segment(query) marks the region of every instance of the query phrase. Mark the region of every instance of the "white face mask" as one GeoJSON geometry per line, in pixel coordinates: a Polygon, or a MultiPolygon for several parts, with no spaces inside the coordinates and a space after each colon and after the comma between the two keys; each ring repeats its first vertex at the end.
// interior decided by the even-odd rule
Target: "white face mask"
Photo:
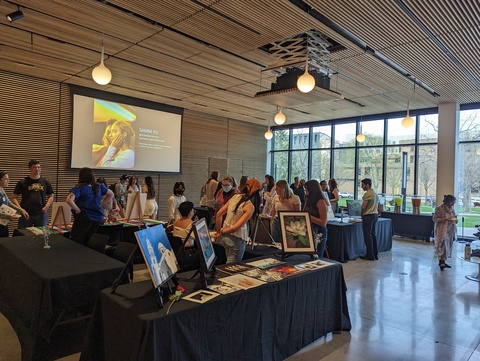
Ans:
{"type": "Polygon", "coordinates": [[[222,186],[223,191],[226,193],[228,193],[230,190],[231,192],[232,186],[222,186]]]}

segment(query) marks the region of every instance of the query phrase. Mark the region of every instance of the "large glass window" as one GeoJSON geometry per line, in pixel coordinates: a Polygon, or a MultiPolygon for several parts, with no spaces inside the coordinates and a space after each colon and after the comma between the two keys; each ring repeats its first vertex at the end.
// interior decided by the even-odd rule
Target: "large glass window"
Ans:
{"type": "Polygon", "coordinates": [[[331,163],[330,154],[331,154],[330,150],[315,150],[311,152],[312,161],[311,159],[311,174],[310,179],[315,179],[319,181],[324,180],[328,180],[330,177],[330,167],[331,163]]]}
{"type": "MultiPolygon", "coordinates": [[[[364,191],[359,187],[362,178],[371,178],[373,189],[378,193],[384,193],[387,201],[386,208],[393,211],[393,196],[404,193],[404,210],[412,211],[411,197],[416,194],[422,197],[421,212],[430,213],[435,205],[438,131],[438,115],[426,113],[414,116],[415,124],[410,128],[403,128],[402,123],[403,117],[379,118],[360,117],[353,120],[321,122],[307,126],[275,130],[271,160],[272,168],[271,172],[276,179],[287,179],[290,183],[295,176],[307,179],[327,180],[335,177],[342,196],[339,205],[343,205],[346,198],[360,198],[364,191]],[[365,136],[365,141],[360,143],[355,139],[360,130],[365,136]]],[[[464,113],[465,120],[462,129],[464,142],[470,143],[478,141],[478,153],[480,158],[480,116],[476,118],[476,113],[464,113]]],[[[465,184],[465,192],[476,192],[480,202],[479,185],[465,184]]],[[[470,164],[477,163],[472,161],[462,167],[464,175],[470,164]]]]}

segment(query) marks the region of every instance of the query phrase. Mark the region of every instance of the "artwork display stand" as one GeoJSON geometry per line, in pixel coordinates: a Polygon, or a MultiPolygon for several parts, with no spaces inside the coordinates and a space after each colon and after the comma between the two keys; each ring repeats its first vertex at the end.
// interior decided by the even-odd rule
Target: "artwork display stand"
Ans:
{"type": "Polygon", "coordinates": [[[251,249],[253,250],[256,242],[256,240],[259,224],[260,224],[263,226],[274,246],[277,247],[277,244],[273,238],[269,229],[266,227],[261,218],[258,214],[255,221],[254,231],[252,239],[251,249]]]}
{"type": "Polygon", "coordinates": [[[169,295],[175,293],[175,290],[179,283],[178,279],[176,275],[174,275],[164,284],[155,288],[154,294],[160,309],[164,308],[165,302],[169,300],[168,299],[169,295]],[[172,281],[174,288],[170,283],[170,281],[172,281]]]}
{"type": "Polygon", "coordinates": [[[127,202],[125,217],[127,221],[134,220],[138,220],[143,221],[143,217],[146,201],[147,193],[134,192],[136,193],[129,194],[127,202]]]}
{"type": "Polygon", "coordinates": [[[126,270],[129,266],[137,250],[138,246],[138,244],[136,244],[133,250],[129,256],[124,266],[120,272],[118,276],[114,281],[111,287],[112,289],[111,293],[114,294],[121,281],[126,271],[126,270]]]}
{"type": "Polygon", "coordinates": [[[68,224],[72,223],[70,221],[71,217],[67,217],[66,218],[66,214],[70,215],[71,213],[71,208],[65,203],[67,202],[55,202],[52,209],[53,216],[52,219],[52,223],[51,221],[52,226],[58,226],[58,227],[66,229],[68,224]],[[67,218],[68,218],[68,222],[67,223],[67,218]]]}

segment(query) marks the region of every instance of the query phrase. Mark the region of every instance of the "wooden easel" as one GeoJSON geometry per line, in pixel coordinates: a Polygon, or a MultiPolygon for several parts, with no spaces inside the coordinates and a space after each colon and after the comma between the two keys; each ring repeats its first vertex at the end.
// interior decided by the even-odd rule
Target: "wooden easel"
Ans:
{"type": "Polygon", "coordinates": [[[129,194],[128,196],[125,219],[128,221],[135,219],[142,221],[146,200],[147,193],[134,192],[136,193],[129,194]]]}
{"type": "Polygon", "coordinates": [[[70,218],[67,224],[67,219],[65,216],[65,212],[70,212],[71,208],[67,205],[60,202],[59,201],[60,205],[56,208],[56,212],[54,215],[52,219],[52,226],[58,226],[58,227],[66,229],[68,227],[66,226],[70,224],[70,218]]]}

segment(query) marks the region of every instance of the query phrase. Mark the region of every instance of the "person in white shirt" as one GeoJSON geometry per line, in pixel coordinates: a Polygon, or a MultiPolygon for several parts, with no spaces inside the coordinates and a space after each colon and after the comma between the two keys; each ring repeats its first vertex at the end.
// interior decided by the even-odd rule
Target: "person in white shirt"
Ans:
{"type": "Polygon", "coordinates": [[[279,180],[276,184],[276,194],[273,201],[272,218],[271,228],[272,232],[272,236],[275,241],[281,244],[282,238],[281,230],[278,215],[278,211],[300,211],[301,202],[299,197],[293,193],[286,180],[279,180]]]}
{"type": "Polygon", "coordinates": [[[173,194],[169,197],[167,205],[168,211],[168,225],[172,225],[177,219],[181,218],[181,215],[178,210],[180,204],[186,201],[186,197],[183,195],[185,190],[185,186],[183,182],[175,182],[173,189],[173,194]]]}

